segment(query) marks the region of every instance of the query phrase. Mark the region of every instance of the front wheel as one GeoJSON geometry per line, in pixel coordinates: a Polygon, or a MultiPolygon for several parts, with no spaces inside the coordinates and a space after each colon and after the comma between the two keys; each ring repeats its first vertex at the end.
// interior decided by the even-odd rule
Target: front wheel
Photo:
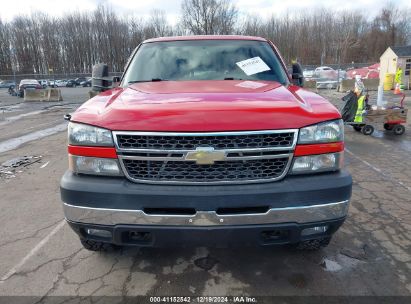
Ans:
{"type": "Polygon", "coordinates": [[[405,127],[403,125],[399,124],[398,124],[393,127],[393,131],[395,135],[400,135],[404,134],[405,130],[405,127]]]}
{"type": "Polygon", "coordinates": [[[94,251],[98,252],[99,251],[101,252],[112,251],[118,248],[116,245],[109,243],[101,242],[92,240],[84,239],[80,239],[82,246],[86,249],[90,251],[94,251]]]}
{"type": "Polygon", "coordinates": [[[362,129],[362,133],[365,135],[371,135],[374,131],[374,127],[370,125],[365,125],[362,129]]]}

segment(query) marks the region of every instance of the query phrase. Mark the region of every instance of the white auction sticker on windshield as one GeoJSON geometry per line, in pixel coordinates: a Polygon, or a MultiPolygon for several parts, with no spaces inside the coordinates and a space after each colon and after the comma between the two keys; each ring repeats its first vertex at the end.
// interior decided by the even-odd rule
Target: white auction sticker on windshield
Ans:
{"type": "Polygon", "coordinates": [[[252,58],[242,61],[236,63],[244,72],[248,76],[256,74],[262,72],[270,70],[269,66],[258,56],[253,58],[252,58]]]}
{"type": "Polygon", "coordinates": [[[236,84],[236,86],[245,88],[256,89],[266,86],[268,84],[258,82],[250,81],[246,81],[236,84]]]}

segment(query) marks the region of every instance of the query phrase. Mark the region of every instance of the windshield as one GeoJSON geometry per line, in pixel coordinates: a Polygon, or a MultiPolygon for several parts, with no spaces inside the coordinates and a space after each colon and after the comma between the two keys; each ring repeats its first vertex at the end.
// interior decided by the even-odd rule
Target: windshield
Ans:
{"type": "Polygon", "coordinates": [[[198,80],[255,80],[276,81],[282,84],[286,84],[288,80],[281,64],[275,53],[269,44],[263,41],[243,40],[189,40],[187,41],[179,41],[157,42],[143,44],[138,50],[124,76],[123,85],[135,82],[170,80],[175,81],[198,80]]]}

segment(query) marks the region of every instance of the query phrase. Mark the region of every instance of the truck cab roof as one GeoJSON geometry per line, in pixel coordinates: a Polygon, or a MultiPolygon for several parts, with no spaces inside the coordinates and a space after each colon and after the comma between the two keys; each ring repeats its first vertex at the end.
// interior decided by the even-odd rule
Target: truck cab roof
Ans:
{"type": "Polygon", "coordinates": [[[267,41],[267,40],[261,37],[252,36],[234,35],[198,35],[194,36],[177,36],[161,37],[149,39],[144,41],[143,43],[161,42],[174,41],[200,40],[246,40],[263,41],[267,41]]]}

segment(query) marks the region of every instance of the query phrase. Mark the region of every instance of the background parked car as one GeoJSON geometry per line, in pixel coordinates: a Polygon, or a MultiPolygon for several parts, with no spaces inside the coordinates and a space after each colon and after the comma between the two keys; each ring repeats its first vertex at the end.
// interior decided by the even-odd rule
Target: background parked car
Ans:
{"type": "Polygon", "coordinates": [[[66,86],[67,87],[76,87],[77,85],[76,81],[74,80],[76,79],[71,79],[67,81],[66,86]]]}
{"type": "Polygon", "coordinates": [[[53,88],[57,87],[56,80],[49,80],[47,84],[49,87],[53,88]]]}
{"type": "Polygon", "coordinates": [[[352,69],[347,72],[347,78],[351,79],[355,79],[356,75],[360,75],[362,79],[374,79],[379,78],[380,69],[380,65],[379,63],[366,67],[362,68],[352,69]]]}
{"type": "Polygon", "coordinates": [[[46,88],[48,84],[48,80],[44,79],[40,79],[42,80],[38,80],[38,81],[43,88],[46,88]]]}
{"type": "Polygon", "coordinates": [[[92,81],[92,80],[93,79],[89,78],[85,81],[81,82],[81,86],[84,87],[91,87],[92,81]]]}
{"type": "Polygon", "coordinates": [[[309,79],[313,78],[314,72],[314,70],[303,70],[303,75],[306,80],[311,80],[309,79]]]}
{"type": "Polygon", "coordinates": [[[31,89],[41,89],[43,88],[37,80],[33,79],[24,79],[20,81],[20,82],[18,90],[18,96],[20,97],[24,97],[24,90],[31,89]]]}
{"type": "Polygon", "coordinates": [[[80,77],[75,79],[76,83],[76,85],[81,85],[81,82],[86,81],[87,81],[87,78],[85,77],[80,77]]]}
{"type": "Polygon", "coordinates": [[[12,96],[17,96],[16,86],[15,85],[11,85],[8,89],[8,94],[12,96]]]}
{"type": "Polygon", "coordinates": [[[59,87],[65,87],[67,83],[67,80],[56,80],[56,86],[59,87]]]}
{"type": "Polygon", "coordinates": [[[16,83],[13,81],[1,81],[0,84],[0,88],[10,88],[12,86],[16,86],[16,83]]]}
{"type": "Polygon", "coordinates": [[[338,72],[332,68],[330,67],[324,66],[320,66],[322,67],[318,67],[315,69],[313,77],[318,79],[337,80],[338,76],[338,72]]]}

